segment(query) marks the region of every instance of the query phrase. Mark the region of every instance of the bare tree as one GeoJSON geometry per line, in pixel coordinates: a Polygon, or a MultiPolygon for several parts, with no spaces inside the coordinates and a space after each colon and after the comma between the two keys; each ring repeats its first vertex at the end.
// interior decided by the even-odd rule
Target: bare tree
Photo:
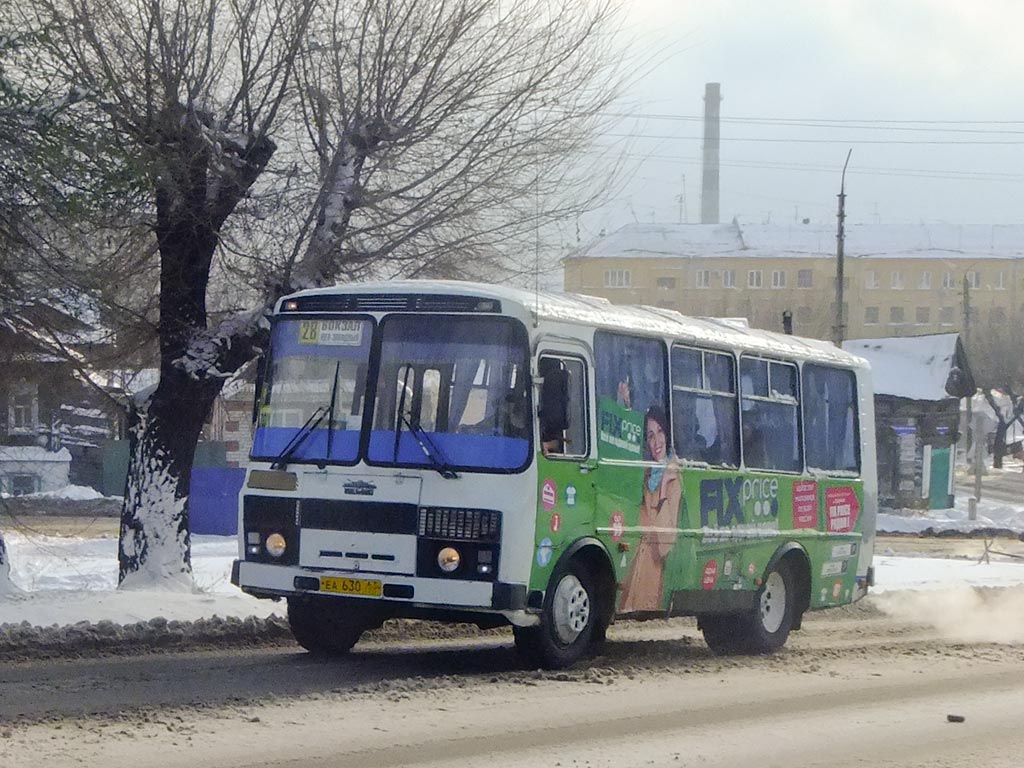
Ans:
{"type": "Polygon", "coordinates": [[[610,29],[614,8],[607,2],[582,4],[576,0],[474,0],[463,2],[423,2],[419,0],[355,0],[318,19],[302,57],[300,96],[318,183],[314,205],[308,206],[302,230],[280,273],[290,285],[315,285],[372,274],[380,276],[434,274],[478,276],[527,269],[521,254],[533,252],[537,232],[592,205],[604,188],[585,159],[609,104],[618,94],[610,29]]]}
{"type": "MultiPolygon", "coordinates": [[[[201,426],[224,381],[265,341],[267,311],[279,296],[295,288],[369,275],[478,275],[497,268],[513,273],[527,237],[535,238],[549,222],[584,209],[595,197],[584,153],[616,88],[610,5],[600,0],[250,0],[38,0],[20,9],[25,24],[44,31],[32,49],[36,60],[25,79],[75,96],[64,120],[74,119],[113,176],[98,167],[58,186],[88,185],[97,225],[74,232],[77,243],[107,239],[88,261],[91,275],[99,259],[107,259],[107,275],[156,275],[152,287],[159,319],[115,291],[118,308],[133,312],[139,329],[151,323],[159,348],[160,384],[131,405],[130,457],[118,555],[122,587],[169,579],[191,583],[187,505],[190,471],[201,426]],[[117,214],[103,217],[104,204],[117,214]]],[[[40,250],[57,253],[65,245],[52,238],[40,250]]]]}
{"type": "Polygon", "coordinates": [[[1017,324],[1007,322],[1005,316],[998,315],[989,321],[984,330],[972,330],[968,355],[975,378],[996,420],[996,428],[993,447],[993,463],[996,468],[1002,467],[1002,459],[1007,453],[1007,435],[1014,422],[1024,428],[1024,342],[1017,324]],[[1000,392],[1009,399],[1008,408],[998,401],[1000,392]]]}
{"type": "Polygon", "coordinates": [[[292,83],[294,62],[316,4],[315,0],[205,0],[137,2],[130,0],[42,0],[23,9],[29,25],[45,31],[36,48],[43,77],[81,96],[76,115],[94,129],[96,144],[120,152],[128,176],[147,192],[133,212],[132,224],[149,227],[159,260],[158,323],[160,380],[155,390],[133,404],[129,433],[131,446],[119,549],[120,583],[141,583],[169,577],[191,584],[190,547],[186,506],[192,460],[201,425],[225,375],[251,355],[248,345],[218,343],[210,332],[207,303],[209,280],[222,229],[257,178],[264,172],[276,148],[271,137],[292,83]]]}

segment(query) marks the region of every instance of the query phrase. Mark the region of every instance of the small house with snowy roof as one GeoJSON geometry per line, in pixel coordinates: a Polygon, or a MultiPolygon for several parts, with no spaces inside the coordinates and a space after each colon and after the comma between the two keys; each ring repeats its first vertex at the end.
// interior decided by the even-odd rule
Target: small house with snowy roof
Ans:
{"type": "Polygon", "coordinates": [[[960,336],[956,334],[935,334],[923,336],[849,340],[843,343],[843,349],[865,358],[871,363],[875,394],[876,436],[879,502],[881,506],[896,509],[942,509],[953,507],[953,466],[960,421],[959,399],[974,394],[975,385],[960,336]]]}

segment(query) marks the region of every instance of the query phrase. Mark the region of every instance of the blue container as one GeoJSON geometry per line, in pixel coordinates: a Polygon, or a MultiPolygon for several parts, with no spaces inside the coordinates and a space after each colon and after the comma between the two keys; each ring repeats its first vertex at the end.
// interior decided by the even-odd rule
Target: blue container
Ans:
{"type": "Polygon", "coordinates": [[[189,526],[191,534],[233,535],[237,534],[238,496],[245,478],[245,470],[240,468],[205,468],[197,467],[192,469],[191,480],[191,491],[189,501],[189,526]]]}

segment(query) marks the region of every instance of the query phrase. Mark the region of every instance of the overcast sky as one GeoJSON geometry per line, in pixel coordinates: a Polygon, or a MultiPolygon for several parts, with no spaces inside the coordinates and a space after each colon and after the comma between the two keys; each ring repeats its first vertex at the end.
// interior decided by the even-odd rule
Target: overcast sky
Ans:
{"type": "Polygon", "coordinates": [[[814,222],[834,222],[843,161],[852,147],[846,185],[849,222],[932,222],[1003,224],[1021,221],[1024,193],[1024,1],[1001,0],[625,0],[625,35],[634,41],[634,58],[654,57],[645,74],[630,86],[622,109],[637,116],[619,123],[604,140],[611,143],[633,135],[629,152],[634,176],[611,204],[583,222],[583,237],[630,222],[699,222],[704,83],[721,82],[721,220],[790,222],[807,217],[814,222]]]}

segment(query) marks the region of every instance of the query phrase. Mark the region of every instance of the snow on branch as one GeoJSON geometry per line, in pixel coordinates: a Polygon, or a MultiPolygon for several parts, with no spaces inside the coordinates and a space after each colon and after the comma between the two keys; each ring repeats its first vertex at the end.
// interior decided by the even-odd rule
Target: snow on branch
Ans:
{"type": "Polygon", "coordinates": [[[194,380],[215,379],[229,379],[250,356],[249,349],[256,334],[269,329],[269,307],[263,307],[255,311],[237,313],[226,318],[213,328],[194,330],[190,337],[184,353],[172,363],[194,380]]]}

